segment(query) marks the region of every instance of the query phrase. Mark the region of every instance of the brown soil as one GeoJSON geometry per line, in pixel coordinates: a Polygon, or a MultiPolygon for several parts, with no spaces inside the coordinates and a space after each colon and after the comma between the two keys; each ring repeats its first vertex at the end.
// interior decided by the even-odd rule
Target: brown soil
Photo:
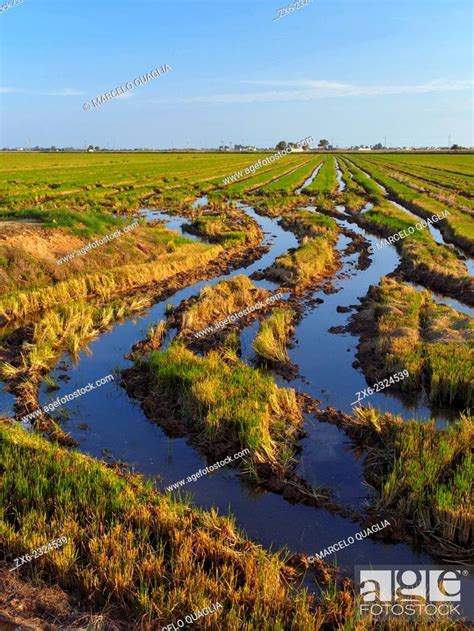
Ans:
{"type": "Polygon", "coordinates": [[[357,269],[364,270],[370,266],[371,260],[369,253],[369,244],[364,237],[349,229],[344,229],[343,233],[351,239],[351,243],[346,247],[343,253],[345,255],[349,255],[359,251],[359,255],[357,265],[357,269]]]}
{"type": "Polygon", "coordinates": [[[85,240],[77,235],[67,234],[61,230],[52,230],[43,228],[38,222],[10,221],[0,221],[0,244],[9,247],[17,247],[22,249],[33,257],[54,262],[57,257],[69,252],[79,249],[84,245],[85,240]]]}
{"type": "Polygon", "coordinates": [[[74,602],[68,594],[58,587],[51,587],[45,584],[34,584],[30,581],[24,581],[18,572],[10,572],[6,566],[0,566],[0,631],[51,631],[62,631],[66,629],[95,629],[103,631],[124,631],[130,628],[127,622],[120,622],[114,618],[113,610],[109,608],[98,615],[86,610],[83,603],[74,602]]]}

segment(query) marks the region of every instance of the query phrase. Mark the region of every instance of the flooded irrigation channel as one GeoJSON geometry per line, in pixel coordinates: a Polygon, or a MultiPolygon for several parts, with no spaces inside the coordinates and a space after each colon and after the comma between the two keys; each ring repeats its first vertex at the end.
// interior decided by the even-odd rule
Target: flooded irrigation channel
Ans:
{"type": "MultiPolygon", "coordinates": [[[[399,265],[399,258],[392,245],[374,251],[370,265],[364,271],[357,267],[358,253],[345,253],[351,237],[341,233],[337,247],[341,255],[342,266],[334,279],[335,293],[316,292],[313,297],[321,300],[308,303],[296,331],[289,359],[299,367],[299,376],[289,383],[279,377],[275,378],[281,386],[289,385],[320,400],[322,408],[328,405],[349,413],[357,392],[368,386],[361,371],[353,367],[358,339],[348,333],[330,333],[329,328],[346,326],[351,311],[337,309],[357,305],[370,286],[378,284],[381,277],[393,271],[399,265]]],[[[79,449],[97,458],[109,457],[126,462],[137,471],[156,479],[158,488],[162,489],[212,464],[180,438],[168,438],[161,428],[147,419],[139,402],[129,397],[117,380],[67,405],[68,418],[61,426],[79,442],[79,449]]],[[[183,490],[190,493],[195,504],[206,509],[217,507],[222,514],[232,513],[250,538],[268,548],[286,547],[293,552],[311,555],[362,530],[360,524],[322,509],[291,503],[279,495],[256,489],[242,482],[237,472],[228,468],[222,468],[185,486],[183,490]]],[[[67,371],[68,381],[57,381],[60,389],[51,395],[43,388],[39,397],[42,405],[130,364],[124,357],[135,343],[145,338],[148,327],[165,318],[167,303],[178,305],[182,300],[198,293],[201,288],[239,274],[249,275],[270,266],[276,258],[297,245],[296,236],[280,227],[276,219],[260,216],[250,206],[238,205],[259,224],[265,234],[268,251],[258,260],[227,275],[196,283],[155,304],[144,313],[117,324],[90,344],[89,352],[81,352],[76,364],[67,371]]],[[[298,473],[311,483],[332,487],[338,503],[361,510],[368,495],[362,472],[363,460],[357,456],[344,432],[333,425],[322,423],[313,418],[306,418],[306,436],[301,442],[302,451],[299,455],[298,473]]],[[[418,552],[406,544],[391,544],[366,537],[324,560],[330,563],[335,562],[351,577],[354,564],[371,563],[378,564],[435,563],[427,554],[418,552]]],[[[414,417],[424,420],[434,416],[441,426],[449,421],[449,413],[429,409],[422,396],[410,403],[387,390],[372,396],[367,403],[407,418],[414,417]]],[[[251,344],[259,324],[255,322],[241,332],[242,359],[252,361],[251,344]]],[[[181,227],[186,220],[154,211],[143,211],[148,220],[167,220],[169,227],[189,236],[181,227]]],[[[355,232],[375,247],[378,239],[352,223],[339,218],[339,227],[355,232]]],[[[258,286],[273,290],[279,288],[274,282],[254,281],[258,286]]],[[[63,374],[58,367],[51,373],[56,379],[63,374]]],[[[166,342],[174,335],[172,330],[166,342]]]]}

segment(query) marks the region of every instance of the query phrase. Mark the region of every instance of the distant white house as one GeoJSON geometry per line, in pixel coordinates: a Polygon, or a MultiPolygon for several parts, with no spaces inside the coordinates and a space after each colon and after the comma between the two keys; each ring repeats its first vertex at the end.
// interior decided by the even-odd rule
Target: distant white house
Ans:
{"type": "Polygon", "coordinates": [[[358,151],[370,151],[372,150],[368,147],[360,147],[359,146],[358,151]]]}

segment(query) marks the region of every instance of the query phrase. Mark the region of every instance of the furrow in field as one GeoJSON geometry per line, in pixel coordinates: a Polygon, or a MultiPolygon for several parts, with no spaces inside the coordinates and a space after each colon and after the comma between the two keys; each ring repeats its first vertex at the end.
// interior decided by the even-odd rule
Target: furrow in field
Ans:
{"type": "Polygon", "coordinates": [[[296,157],[290,156],[274,164],[258,169],[254,175],[251,174],[246,176],[242,174],[235,182],[222,186],[230,195],[237,196],[245,192],[254,190],[272,181],[277,178],[287,174],[296,168],[301,165],[302,160],[301,156],[296,157]]]}
{"type": "MultiPolygon", "coordinates": [[[[192,471],[204,465],[202,458],[181,440],[172,441],[173,459],[164,456],[171,443],[164,433],[147,421],[141,409],[126,397],[112,397],[104,411],[98,413],[91,400],[84,397],[80,400],[81,418],[93,427],[93,440],[82,440],[81,449],[97,456],[105,446],[113,449],[114,456],[129,462],[135,462],[150,475],[160,474],[164,486],[186,475],[185,470],[192,471]],[[113,429],[114,440],[109,433],[111,413],[117,422],[113,429]],[[139,453],[145,446],[146,453],[154,454],[148,459],[139,453]],[[133,425],[134,441],[127,440],[133,425]]],[[[252,501],[252,510],[248,511],[248,501],[241,496],[241,481],[229,469],[223,476],[213,476],[211,486],[195,485],[192,489],[197,505],[204,505],[212,498],[213,504],[221,508],[230,504],[241,526],[253,535],[259,531],[259,524],[264,521],[270,504],[291,513],[290,524],[278,533],[272,529],[259,540],[265,545],[285,545],[291,549],[308,553],[314,550],[314,540],[324,536],[329,543],[335,535],[330,530],[335,528],[344,533],[350,532],[355,526],[346,517],[331,515],[322,507],[318,514],[323,523],[312,532],[310,538],[302,537],[314,509],[289,503],[283,498],[272,493],[259,496],[252,501]],[[329,521],[332,528],[326,529],[329,521]]],[[[157,304],[130,327],[116,327],[110,335],[102,337],[95,345],[93,355],[81,357],[81,365],[71,370],[72,381],[66,387],[71,389],[73,383],[80,380],[84,370],[100,373],[116,360],[103,351],[113,336],[113,350],[122,359],[123,348],[127,349],[143,337],[143,329],[165,317],[168,298],[157,304]]],[[[359,501],[363,491],[363,477],[361,467],[354,458],[347,463],[346,438],[340,431],[318,422],[315,428],[309,428],[312,433],[312,442],[319,442],[323,436],[331,440],[337,463],[350,471],[349,479],[341,478],[347,500],[359,501]]],[[[342,298],[337,294],[328,295],[321,293],[325,301],[321,307],[324,317],[318,310],[307,313],[311,327],[318,326],[318,336],[312,335],[307,344],[300,344],[311,349],[309,356],[301,358],[308,374],[315,362],[314,349],[326,335],[327,323],[341,316],[336,309],[342,298]]],[[[259,221],[262,231],[273,235],[271,250],[260,261],[245,270],[246,275],[263,266],[268,266],[277,255],[282,254],[295,245],[295,239],[280,228],[276,221],[258,217],[252,212],[250,216],[259,221]]],[[[351,387],[362,388],[365,381],[362,375],[352,368],[346,350],[347,342],[343,341],[336,356],[344,360],[344,375],[350,375],[351,387]]],[[[402,554],[411,559],[410,549],[403,545],[391,550],[371,539],[370,545],[379,547],[382,557],[387,563],[402,554]]],[[[326,476],[319,460],[322,453],[314,453],[311,443],[306,447],[308,468],[315,471],[313,483],[318,484],[317,476],[326,476]]],[[[175,304],[189,298],[206,285],[215,286],[223,277],[180,290],[172,297],[175,304]]],[[[305,392],[309,386],[314,397],[320,385],[321,373],[331,381],[332,373],[319,364],[313,381],[304,387],[305,392]]],[[[355,299],[353,278],[346,280],[343,301],[349,303],[355,299]]],[[[348,402],[346,381],[337,377],[334,386],[339,396],[348,402]]],[[[389,273],[396,262],[396,255],[388,260],[383,256],[383,272],[389,273]]],[[[344,564],[351,564],[353,551],[349,551],[344,564]]],[[[328,355],[319,354],[327,364],[327,357],[335,358],[334,351],[328,355]]],[[[79,437],[80,433],[70,422],[70,430],[79,437]]],[[[365,288],[373,276],[367,275],[363,282],[365,288]]],[[[338,245],[338,249],[344,249],[345,243],[343,238],[338,245]]],[[[232,276],[242,273],[242,269],[233,271],[232,276]]],[[[348,259],[347,272],[352,267],[348,259]]],[[[332,348],[337,342],[330,340],[332,348]]]]}
{"type": "Polygon", "coordinates": [[[262,187],[262,190],[269,191],[281,191],[294,192],[300,185],[304,183],[316,168],[323,158],[319,157],[315,159],[312,158],[289,173],[280,177],[273,182],[262,187]]]}
{"type": "Polygon", "coordinates": [[[474,255],[474,226],[470,214],[453,208],[449,211],[449,215],[444,217],[446,206],[440,202],[411,188],[406,184],[395,179],[373,164],[363,160],[357,160],[356,164],[361,164],[369,170],[371,177],[385,188],[389,196],[399,203],[406,206],[416,214],[425,219],[434,215],[443,216],[442,220],[438,222],[443,235],[446,240],[455,244],[469,256],[474,255]]]}
{"type": "Polygon", "coordinates": [[[313,193],[326,193],[330,195],[335,193],[337,186],[337,177],[335,164],[333,155],[328,155],[324,160],[323,164],[316,177],[310,185],[305,188],[305,191],[313,193]]]}
{"type": "Polygon", "coordinates": [[[348,171],[352,176],[351,180],[364,190],[368,194],[377,198],[379,198],[386,194],[384,187],[374,180],[367,172],[362,169],[350,159],[346,156],[343,156],[342,161],[348,171]]]}
{"type": "Polygon", "coordinates": [[[357,223],[383,237],[391,239],[393,235],[404,234],[403,238],[396,237],[395,246],[401,255],[403,263],[402,268],[407,279],[414,280],[430,289],[455,298],[469,305],[474,304],[474,288],[465,265],[453,250],[445,245],[436,243],[428,230],[420,230],[416,228],[416,222],[409,211],[398,204],[381,196],[380,191],[374,191],[374,184],[368,175],[363,173],[353,162],[345,161],[354,178],[370,196],[375,205],[362,212],[352,211],[351,215],[357,223]]]}
{"type": "Polygon", "coordinates": [[[445,204],[458,209],[463,212],[474,214],[474,200],[468,197],[462,195],[457,192],[447,193],[445,185],[434,183],[410,172],[399,168],[398,165],[390,163],[382,163],[375,160],[367,159],[367,162],[373,165],[377,168],[381,168],[390,176],[400,182],[421,193],[426,194],[435,199],[445,204]]]}
{"type": "Polygon", "coordinates": [[[297,187],[300,182],[304,180],[307,175],[312,171],[314,163],[311,158],[302,164],[295,167],[283,174],[275,177],[263,186],[259,186],[254,189],[248,189],[248,193],[254,190],[271,191],[290,191],[297,187]]]}
{"type": "Polygon", "coordinates": [[[336,158],[334,158],[335,162],[336,172],[338,184],[338,192],[340,193],[344,191],[346,187],[346,184],[343,177],[343,173],[341,169],[340,164],[336,158]]]}
{"type": "Polygon", "coordinates": [[[450,188],[462,193],[471,198],[474,194],[474,187],[470,181],[472,177],[470,173],[458,173],[441,168],[432,167],[407,160],[401,160],[402,156],[393,156],[391,160],[386,156],[377,155],[370,157],[382,163],[392,163],[396,166],[402,165],[410,173],[415,174],[431,183],[439,185],[443,187],[450,188]]]}

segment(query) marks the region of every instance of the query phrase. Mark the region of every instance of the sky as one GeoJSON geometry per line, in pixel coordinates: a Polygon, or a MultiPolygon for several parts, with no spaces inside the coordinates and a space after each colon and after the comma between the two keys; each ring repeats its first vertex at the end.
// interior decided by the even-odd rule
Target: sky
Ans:
{"type": "Polygon", "coordinates": [[[314,0],[284,15],[285,0],[22,0],[10,0],[12,6],[0,13],[0,147],[97,145],[106,148],[207,148],[229,143],[273,147],[279,140],[297,141],[306,137],[325,138],[337,146],[368,145],[386,141],[388,146],[446,146],[448,142],[474,146],[472,112],[473,80],[473,4],[468,0],[314,0]],[[94,107],[91,100],[122,85],[125,93],[94,107]],[[132,81],[166,64],[172,69],[141,85],[132,81]]]}

